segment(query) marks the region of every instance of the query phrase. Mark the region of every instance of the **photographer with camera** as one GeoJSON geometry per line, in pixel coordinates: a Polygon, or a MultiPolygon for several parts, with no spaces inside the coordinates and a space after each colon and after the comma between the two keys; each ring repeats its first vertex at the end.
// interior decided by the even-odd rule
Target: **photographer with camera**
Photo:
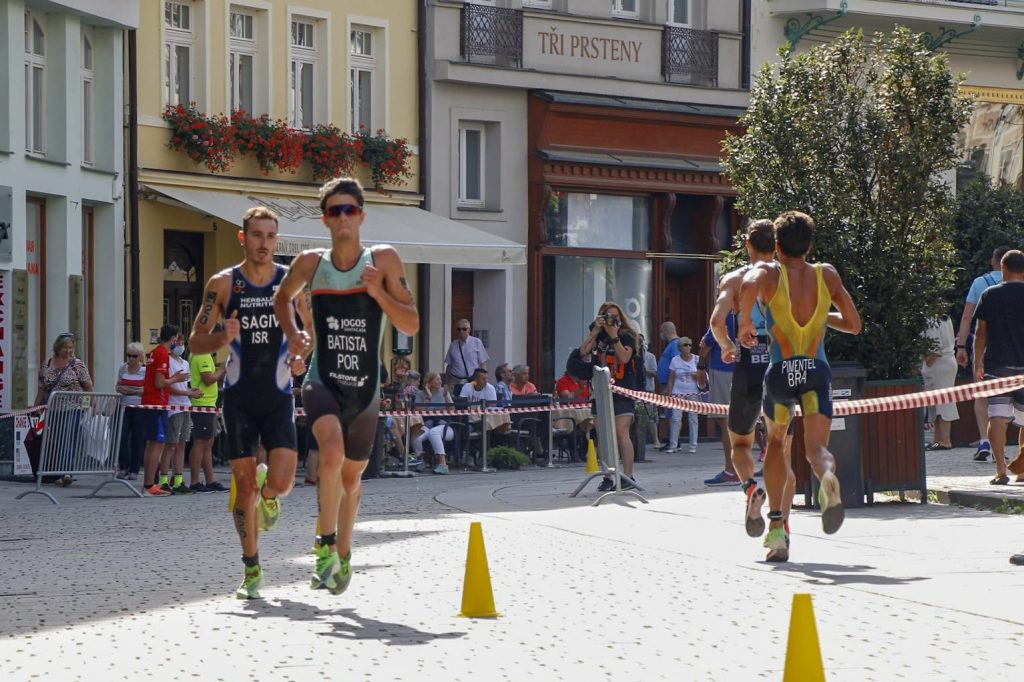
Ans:
{"type": "MultiPolygon", "coordinates": [[[[612,301],[606,301],[600,307],[596,318],[589,328],[589,333],[578,348],[583,361],[608,368],[616,385],[630,389],[639,389],[642,385],[642,371],[639,367],[639,358],[637,353],[639,332],[622,312],[621,306],[612,301]]],[[[633,400],[619,394],[613,394],[613,409],[615,417],[615,428],[619,451],[625,476],[622,477],[622,489],[634,488],[633,477],[634,450],[630,436],[630,428],[635,414],[635,404],[633,400]]],[[[599,487],[599,491],[608,491],[615,487],[611,478],[605,477],[599,487]]]]}

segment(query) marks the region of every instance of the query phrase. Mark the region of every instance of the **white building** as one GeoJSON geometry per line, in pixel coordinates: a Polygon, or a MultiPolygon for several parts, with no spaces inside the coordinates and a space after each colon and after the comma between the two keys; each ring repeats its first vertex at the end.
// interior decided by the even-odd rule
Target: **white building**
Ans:
{"type": "Polygon", "coordinates": [[[123,354],[124,287],[123,148],[123,67],[127,30],[138,26],[138,3],[133,0],[5,0],[0,7],[0,218],[0,279],[3,290],[0,411],[23,407],[36,397],[38,366],[50,356],[54,336],[70,330],[77,338],[77,355],[87,362],[98,390],[112,390],[123,354]]]}
{"type": "Polygon", "coordinates": [[[974,117],[961,135],[962,165],[957,171],[956,184],[961,186],[981,172],[998,181],[1020,184],[1024,154],[1024,55],[1024,0],[753,0],[752,65],[755,73],[762,64],[776,60],[779,47],[788,41],[793,42],[795,54],[805,51],[815,45],[830,41],[850,28],[862,28],[866,34],[891,31],[896,25],[906,26],[916,33],[925,34],[929,47],[948,53],[951,70],[966,74],[965,89],[976,97],[974,117]]]}

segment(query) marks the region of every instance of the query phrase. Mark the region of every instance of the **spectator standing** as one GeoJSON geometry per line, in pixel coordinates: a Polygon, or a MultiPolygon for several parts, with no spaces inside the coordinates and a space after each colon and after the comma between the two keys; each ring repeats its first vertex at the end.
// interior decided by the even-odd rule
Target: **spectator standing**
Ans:
{"type": "MultiPolygon", "coordinates": [[[[972,348],[974,339],[972,325],[976,308],[984,291],[1002,282],[1001,259],[1010,248],[1006,246],[999,246],[992,252],[991,271],[974,279],[966,297],[964,308],[957,335],[956,348],[956,360],[961,367],[967,368],[970,360],[974,355],[972,348]]],[[[988,421],[987,398],[975,398],[974,403],[974,410],[979,436],[978,447],[973,459],[978,462],[985,462],[992,452],[990,443],[987,438],[987,427],[988,421]]],[[[971,371],[971,377],[975,376],[977,372],[971,371]]]]}
{"type": "Polygon", "coordinates": [[[55,391],[89,392],[93,391],[93,383],[88,369],[83,361],[75,357],[75,336],[70,333],[62,333],[57,336],[52,347],[53,354],[39,370],[38,381],[38,390],[34,405],[42,405],[46,403],[51,393],[55,391]]]}
{"type": "Polygon", "coordinates": [[[673,358],[679,355],[679,339],[674,323],[670,321],[662,322],[659,332],[661,340],[666,344],[658,361],[657,370],[657,381],[663,388],[668,385],[670,371],[669,366],[673,358]]]}
{"type": "MultiPolygon", "coordinates": [[[[607,301],[600,306],[597,316],[590,326],[588,335],[579,346],[580,355],[594,364],[608,368],[617,385],[626,388],[635,389],[642,385],[642,374],[637,356],[637,341],[639,333],[628,318],[623,314],[621,306],[613,301],[607,301]]],[[[625,476],[621,478],[622,490],[635,487],[633,470],[634,452],[630,431],[635,412],[635,401],[619,394],[612,394],[616,439],[625,476]]],[[[599,491],[610,491],[616,486],[610,477],[605,477],[599,487],[599,491]]]]}
{"type": "Polygon", "coordinates": [[[144,429],[146,444],[144,454],[144,475],[143,482],[144,492],[153,496],[166,496],[172,494],[162,489],[156,482],[156,475],[159,468],[166,438],[167,424],[167,413],[164,408],[168,405],[169,390],[172,383],[188,380],[188,374],[172,375],[170,368],[170,349],[178,335],[178,326],[166,324],[161,327],[159,334],[159,344],[150,352],[150,360],[146,367],[142,404],[159,408],[143,410],[144,429]]]}
{"type": "MultiPolygon", "coordinates": [[[[985,290],[982,294],[974,314],[976,331],[973,360],[976,380],[1010,377],[1024,374],[1024,261],[1024,253],[1018,250],[1009,250],[1001,259],[1002,282],[985,290]]],[[[1024,389],[1018,389],[1011,392],[989,397],[987,409],[988,423],[987,436],[996,466],[996,476],[989,482],[994,485],[1006,485],[1009,481],[1004,454],[1007,424],[1017,415],[1024,416],[1024,389]]]]}
{"type": "Polygon", "coordinates": [[[200,391],[201,395],[191,398],[191,406],[199,408],[211,408],[209,412],[191,412],[192,444],[190,455],[190,490],[197,493],[208,492],[222,492],[226,488],[215,480],[212,462],[212,448],[214,439],[217,435],[217,414],[212,410],[216,408],[219,394],[219,385],[226,372],[224,365],[216,363],[211,353],[191,354],[189,360],[190,384],[193,389],[200,391]],[[201,468],[205,477],[205,484],[199,481],[199,476],[201,468]]]}
{"type": "Polygon", "coordinates": [[[138,342],[131,342],[126,347],[126,362],[118,369],[118,377],[115,389],[122,397],[120,402],[126,407],[123,411],[119,457],[119,468],[118,479],[136,480],[142,464],[145,445],[144,420],[143,410],[128,407],[141,404],[146,370],[143,361],[143,345],[138,342]]]}
{"type": "Polygon", "coordinates": [[[508,385],[513,396],[520,395],[533,395],[538,393],[537,387],[529,380],[530,371],[530,367],[524,364],[520,364],[513,367],[513,381],[508,385]]]}
{"type": "MultiPolygon", "coordinates": [[[[708,372],[709,400],[712,404],[730,405],[731,388],[735,364],[724,362],[719,344],[710,327],[700,342],[700,357],[708,372]]],[[[708,415],[708,421],[717,424],[722,444],[724,456],[724,469],[711,478],[704,480],[705,485],[711,486],[726,485],[739,485],[741,481],[736,473],[732,459],[731,439],[727,426],[727,416],[708,415]]],[[[726,320],[726,325],[730,338],[735,341],[736,335],[736,316],[731,311],[726,320]]]]}
{"type": "Polygon", "coordinates": [[[451,343],[444,359],[445,366],[445,378],[444,382],[449,388],[451,393],[456,393],[461,390],[461,386],[470,379],[474,370],[478,368],[487,369],[487,364],[489,357],[481,340],[471,335],[471,323],[466,319],[459,319],[456,324],[456,337],[451,343]]]}
{"type": "MultiPolygon", "coordinates": [[[[640,334],[640,347],[643,353],[644,381],[644,390],[649,393],[657,393],[657,388],[658,360],[646,343],[645,336],[640,334]]],[[[637,404],[638,409],[643,408],[646,414],[647,433],[653,447],[662,448],[658,434],[658,408],[654,405],[647,403],[637,404]]]]}
{"type": "MultiPolygon", "coordinates": [[[[161,463],[160,488],[174,494],[189,494],[194,491],[184,485],[183,474],[185,447],[191,436],[191,416],[188,409],[168,412],[167,427],[161,463]],[[169,480],[169,476],[163,472],[173,470],[173,479],[169,480]]],[[[168,407],[187,408],[191,407],[191,398],[202,397],[202,392],[198,389],[190,389],[189,384],[190,375],[189,363],[182,358],[185,348],[184,335],[178,334],[170,347],[169,363],[171,375],[180,378],[169,386],[168,407]]]]}
{"type": "MultiPolygon", "coordinates": [[[[955,382],[957,367],[954,348],[955,344],[952,321],[947,315],[940,320],[933,320],[923,335],[934,343],[935,348],[927,354],[920,371],[924,382],[924,390],[929,390],[952,387],[955,382]]],[[[928,408],[928,419],[934,422],[933,441],[926,449],[931,450],[951,450],[951,422],[959,419],[958,408],[954,402],[928,408]]]]}
{"type": "MultiPolygon", "coordinates": [[[[414,451],[418,457],[422,457],[424,441],[429,440],[435,457],[433,473],[438,474],[448,474],[449,470],[447,465],[444,441],[451,441],[454,436],[454,430],[447,426],[444,419],[425,417],[424,422],[424,430],[412,443],[414,451]]],[[[453,403],[448,387],[443,385],[440,374],[436,372],[431,372],[426,375],[424,388],[416,395],[416,404],[425,406],[444,407],[453,403]]]]}
{"type": "MultiPolygon", "coordinates": [[[[698,357],[691,352],[692,340],[687,336],[679,340],[680,353],[670,363],[670,372],[665,394],[695,400],[703,379],[703,372],[698,369],[698,357]]],[[[672,409],[669,438],[665,452],[672,453],[677,452],[683,409],[672,409]]],[[[698,434],[698,414],[694,412],[687,412],[688,422],[689,452],[696,453],[698,434]]]]}

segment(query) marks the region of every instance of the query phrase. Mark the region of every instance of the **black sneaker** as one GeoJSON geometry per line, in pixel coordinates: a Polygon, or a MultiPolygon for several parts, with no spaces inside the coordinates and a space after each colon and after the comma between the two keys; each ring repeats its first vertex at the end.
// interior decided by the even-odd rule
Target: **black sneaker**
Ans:
{"type": "Polygon", "coordinates": [[[160,489],[165,492],[172,495],[174,494],[174,489],[167,483],[165,483],[160,485],[160,489]]]}
{"type": "Polygon", "coordinates": [[[621,490],[625,491],[626,490],[634,489],[637,487],[634,480],[629,477],[630,476],[622,475],[621,474],[620,479],[621,490]]]}
{"type": "Polygon", "coordinates": [[[667,442],[657,449],[661,452],[665,452],[669,450],[670,448],[670,444],[666,441],[667,442]]]}
{"type": "Polygon", "coordinates": [[[208,492],[224,492],[228,490],[228,489],[218,482],[209,482],[205,484],[205,487],[208,492]]]}
{"type": "Polygon", "coordinates": [[[209,489],[203,484],[199,482],[195,482],[189,486],[189,490],[194,493],[209,493],[214,491],[209,489]]]}
{"type": "Polygon", "coordinates": [[[615,487],[614,481],[609,477],[605,477],[600,484],[598,488],[598,492],[605,492],[613,490],[615,487]]]}
{"type": "Polygon", "coordinates": [[[197,492],[182,484],[177,486],[172,489],[172,492],[176,495],[192,494],[197,492]]]}

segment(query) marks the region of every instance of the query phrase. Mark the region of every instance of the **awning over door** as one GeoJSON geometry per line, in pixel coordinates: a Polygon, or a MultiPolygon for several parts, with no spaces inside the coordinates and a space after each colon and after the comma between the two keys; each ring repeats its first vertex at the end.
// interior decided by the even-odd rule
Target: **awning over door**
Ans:
{"type": "MultiPolygon", "coordinates": [[[[524,245],[496,236],[474,227],[410,206],[368,203],[361,233],[362,241],[367,244],[389,244],[395,247],[405,263],[466,265],[526,264],[526,249],[524,245]]],[[[319,203],[310,199],[297,199],[265,195],[191,189],[150,183],[148,188],[170,199],[240,227],[244,212],[254,205],[264,205],[278,213],[280,239],[277,254],[296,255],[305,249],[327,247],[330,243],[329,233],[321,220],[319,203]]]]}

